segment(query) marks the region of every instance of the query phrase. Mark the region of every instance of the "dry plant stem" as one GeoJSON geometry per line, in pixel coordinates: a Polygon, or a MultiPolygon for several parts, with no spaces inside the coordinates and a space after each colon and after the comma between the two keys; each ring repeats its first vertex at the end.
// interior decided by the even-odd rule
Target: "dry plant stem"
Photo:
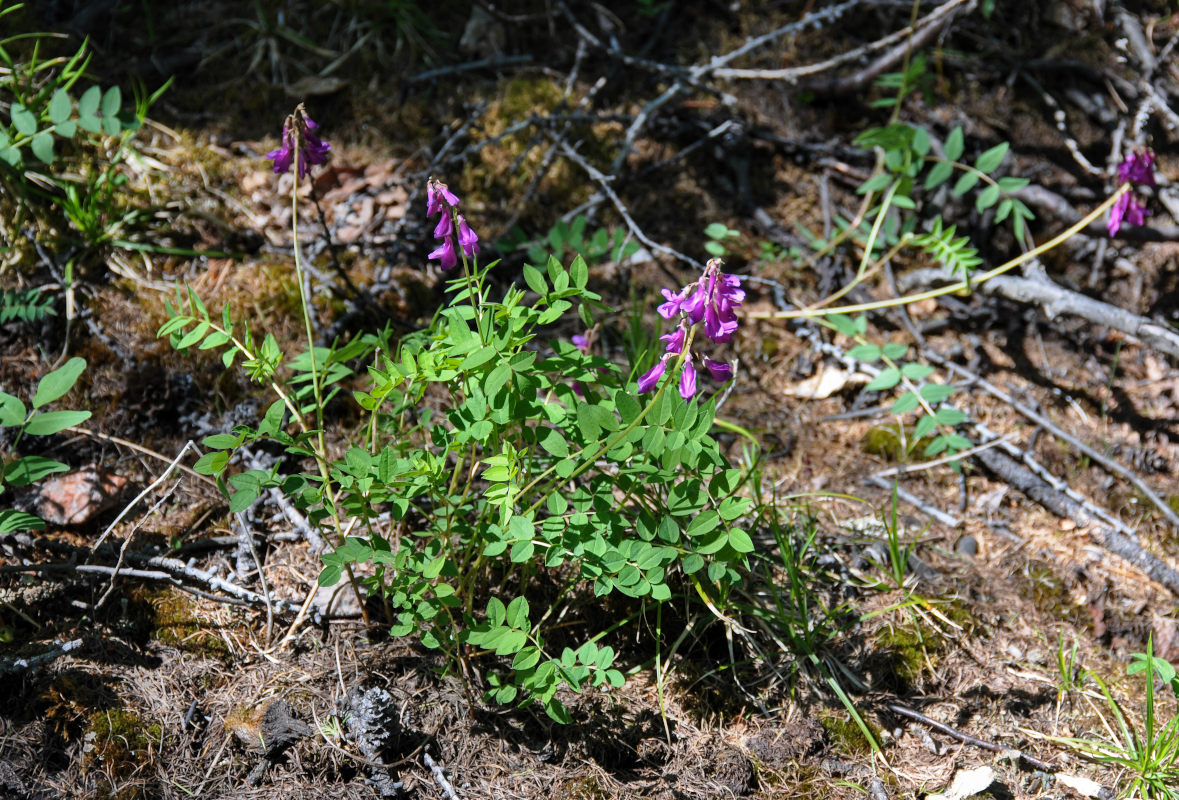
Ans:
{"type": "Polygon", "coordinates": [[[920,21],[870,43],[846,52],[827,60],[804,66],[781,69],[755,69],[727,68],[717,69],[712,72],[714,77],[722,79],[744,79],[781,80],[793,83],[804,77],[828,71],[844,64],[856,61],[868,54],[908,39],[908,37],[936,23],[935,30],[944,27],[950,20],[945,18],[969,0],[951,0],[936,8],[920,21]]]}
{"type": "Polygon", "coordinates": [[[324,231],[324,235],[334,270],[341,279],[353,297],[362,297],[363,295],[353,282],[339,259],[337,247],[331,234],[331,229],[328,224],[315,187],[314,181],[312,181],[310,195],[317,212],[319,220],[324,231]]]}
{"type": "Polygon", "coordinates": [[[199,449],[192,440],[188,440],[177,456],[169,465],[165,472],[134,498],[108,526],[90,548],[92,553],[102,544],[113,529],[130,511],[137,503],[165,481],[178,466],[180,461],[187,452],[191,448],[199,453],[199,449]]]}
{"type": "MultiPolygon", "coordinates": [[[[1021,462],[1036,475],[1044,481],[1053,489],[1076,503],[1085,514],[1133,540],[1137,541],[1136,534],[1110,511],[1098,506],[1070,487],[1066,481],[1056,476],[1040,463],[1026,450],[1020,449],[1009,442],[1000,445],[1004,452],[1021,462]]],[[[983,439],[1001,438],[982,423],[975,422],[974,427],[983,439]]]]}
{"type": "Polygon", "coordinates": [[[1055,773],[1058,769],[1050,764],[1027,754],[1020,750],[1004,747],[988,741],[969,735],[950,726],[932,719],[914,710],[902,705],[891,703],[886,707],[894,713],[925,725],[966,744],[997,753],[1012,753],[1018,757],[1020,761],[1033,768],[1048,773],[1055,773]]]}
{"type": "MultiPolygon", "coordinates": [[[[818,79],[802,82],[798,88],[820,95],[833,95],[848,94],[864,89],[887,70],[902,60],[907,64],[912,53],[928,44],[953,20],[953,14],[949,13],[935,23],[916,30],[915,16],[918,4],[914,2],[914,23],[909,28],[915,31],[908,40],[895,46],[862,69],[848,76],[840,78],[818,79]]],[[[951,0],[938,9],[938,12],[949,6],[948,12],[962,10],[968,13],[976,7],[978,0],[951,0]]]]}
{"type": "Polygon", "coordinates": [[[150,509],[136,523],[126,535],[120,548],[118,558],[107,589],[94,606],[95,609],[101,608],[114,590],[119,570],[122,566],[129,546],[135,534],[144,521],[152,515],[175,491],[178,484],[174,484],[168,491],[164,493],[150,509]]]}
{"type": "MultiPolygon", "coordinates": [[[[104,433],[90,430],[77,426],[70,426],[66,430],[73,433],[106,441],[126,447],[141,453],[155,458],[165,463],[176,463],[171,459],[156,451],[125,439],[104,433]]],[[[209,478],[182,464],[176,464],[176,468],[216,489],[216,482],[209,478]]]]}
{"type": "Polygon", "coordinates": [[[870,478],[884,478],[903,475],[930,469],[941,465],[968,458],[986,449],[1004,444],[1012,438],[1013,434],[1007,434],[1001,437],[985,442],[969,449],[933,460],[910,465],[904,465],[884,470],[875,474],[870,478]]]}
{"type": "MultiPolygon", "coordinates": [[[[981,291],[1024,303],[1039,305],[1050,320],[1063,313],[1077,316],[1095,324],[1107,326],[1136,338],[1148,345],[1179,360],[1179,333],[1169,327],[1116,306],[1067,289],[1045,278],[1036,279],[1023,277],[1000,276],[979,287],[981,291]]],[[[927,285],[948,276],[944,270],[927,269],[904,275],[903,286],[927,285]]]]}
{"type": "Polygon", "coordinates": [[[745,317],[755,319],[801,319],[830,314],[849,314],[904,305],[947,295],[968,291],[1056,247],[1086,227],[1109,209],[1120,196],[1131,189],[1131,184],[1121,184],[1118,190],[1088,215],[1052,239],[981,275],[964,279],[940,288],[901,297],[833,308],[812,307],[788,311],[764,312],[746,312],[745,317]]]}
{"type": "Polygon", "coordinates": [[[705,266],[696,260],[669,247],[656,242],[648,237],[637,224],[628,212],[627,208],[610,185],[611,178],[592,166],[564,141],[560,143],[562,152],[568,159],[583,169],[591,179],[598,183],[622,217],[630,233],[650,249],[671,256],[700,270],[705,266]]]}

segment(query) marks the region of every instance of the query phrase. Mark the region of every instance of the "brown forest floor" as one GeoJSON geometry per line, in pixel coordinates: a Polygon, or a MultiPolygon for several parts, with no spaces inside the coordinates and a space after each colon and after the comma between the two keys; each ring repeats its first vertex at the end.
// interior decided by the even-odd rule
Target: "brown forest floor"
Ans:
{"type": "MultiPolygon", "coordinates": [[[[1156,654],[1179,662],[1179,606],[1171,589],[1102,546],[1097,523],[1053,512],[972,458],[959,476],[944,465],[901,476],[903,536],[917,544],[907,587],[925,602],[896,610],[903,593],[869,590],[860,583],[890,492],[867,479],[900,463],[889,397],[865,394],[854,379],[820,399],[806,399],[807,388],[842,365],[819,341],[850,345],[815,328],[748,319],[732,345],[741,369],[719,416],[756,433],[765,454],[762,486],[819,528],[814,596],[859,618],[823,650],[884,746],[874,757],[828,686],[787,654],[757,653],[721,625],[677,619],[692,632],[667,665],[666,711],[660,712],[654,669],[639,669],[621,691],[569,697],[575,725],[556,726],[537,709],[469,708],[456,680],[440,677],[428,651],[365,629],[342,599],[329,626],[302,626],[294,643],[275,649],[292,619],[129,579],[97,610],[108,581],[0,572],[0,797],[378,797],[356,748],[330,734],[302,737],[250,787],[260,713],[277,699],[314,729],[328,725],[355,688],[387,690],[398,731],[386,752],[409,797],[447,797],[423,755],[439,764],[458,798],[919,797],[945,789],[959,770],[993,767],[992,797],[1078,796],[1012,750],[1119,792],[1129,780],[1119,769],[1091,764],[1046,736],[1107,738],[1111,712],[1093,680],[1064,688],[1056,656],[1076,642],[1076,664],[1103,677],[1135,722],[1142,718],[1142,681],[1126,678],[1128,660],[1153,636],[1156,654]],[[998,747],[990,751],[899,715],[896,703],[998,747]],[[6,665],[76,638],[82,646],[33,669],[6,665]]],[[[138,445],[74,434],[49,438],[46,453],[78,467],[99,463],[140,489],[152,483],[186,443],[256,418],[262,395],[210,353],[177,354],[155,335],[176,284],[189,282],[213,309],[229,302],[254,328],[295,344],[301,331],[291,259],[289,177],[275,178],[264,159],[290,106],[303,99],[334,147],[314,183],[349,274],[400,327],[424,325],[442,298],[424,217],[424,176],[447,179],[488,243],[517,225],[534,238],[598,189],[575,162],[547,154],[549,130],[607,172],[632,122],[676,77],[660,65],[698,65],[832,3],[569,3],[569,12],[596,40],[580,37],[559,3],[519,2],[506,19],[472,17],[468,2],[438,2],[406,30],[391,4],[283,2],[187,3],[165,11],[152,4],[46,4],[22,24],[90,38],[103,82],[177,78],[138,140],[146,161],[127,174],[164,212],[150,235],[165,244],[248,252],[242,259],[118,256],[83,264],[79,316],[66,338],[62,314],[41,325],[0,325],[0,388],[23,396],[64,349],[90,363],[67,407],[93,410],[86,429],[138,445]],[[322,52],[272,32],[261,17],[309,38],[322,52]],[[500,65],[447,70],[489,56],[500,65]],[[608,53],[610,35],[635,64],[608,53]]],[[[1032,236],[1042,242],[1096,205],[1114,184],[1081,168],[1069,146],[1107,170],[1114,134],[1157,151],[1159,185],[1144,234],[1108,240],[1102,226],[1085,231],[1043,259],[1054,282],[1170,325],[1179,322],[1179,254],[1169,179],[1179,170],[1167,114],[1152,114],[1138,143],[1130,135],[1145,84],[1131,30],[1155,56],[1179,34],[1172,3],[998,0],[988,20],[973,3],[926,44],[930,83],[904,105],[900,118],[942,136],[962,124],[972,153],[1009,140],[1008,170],[1065,199],[1065,210],[1033,202],[1032,236]]],[[[612,185],[646,237],[702,259],[705,225],[718,221],[742,233],[730,246],[729,270],[752,277],[746,311],[779,311],[775,286],[808,303],[843,285],[856,262],[842,255],[802,268],[796,224],[817,232],[856,209],[855,187],[870,174],[873,158],[850,143],[859,132],[886,119],[869,80],[842,90],[824,80],[861,74],[869,57],[819,73],[810,85],[707,77],[649,116],[612,185]],[[756,244],[766,239],[781,245],[767,259],[756,244]]],[[[966,387],[955,404],[1131,530],[1157,559],[1179,565],[1177,531],[1139,489],[1016,409],[1011,399],[1125,468],[1179,511],[1179,362],[1114,329],[981,292],[873,317],[872,335],[967,368],[1010,398],[966,387]]],[[[233,552],[214,541],[239,532],[216,489],[185,474],[152,491],[112,530],[111,543],[178,548],[200,568],[237,577],[233,552]]],[[[907,26],[911,4],[861,2],[840,17],[755,50],[730,66],[775,69],[823,61],[907,26]]],[[[652,322],[657,289],[684,281],[685,266],[659,253],[633,264],[596,263],[591,286],[622,312],[603,320],[605,354],[623,357],[610,332],[636,301],[652,322]]],[[[298,605],[315,582],[319,560],[274,505],[251,510],[270,587],[298,605]]],[[[40,544],[0,543],[0,563],[14,567],[91,544],[126,505],[120,502],[82,525],[51,527],[40,544]]],[[[309,203],[304,235],[318,268],[318,324],[344,336],[375,322],[326,289],[332,271],[309,203]]],[[[969,206],[951,202],[941,211],[976,241],[989,269],[1018,251],[969,206]]],[[[1179,98],[1173,55],[1150,77],[1164,101],[1179,98]]],[[[5,288],[51,281],[32,261],[0,276],[5,288]]],[[[636,637],[622,651],[626,667],[648,663],[654,645],[636,637]]],[[[597,202],[590,227],[626,228],[613,204],[597,202]]],[[[523,253],[505,252],[502,281],[518,276],[523,253]]],[[[355,420],[340,406],[333,435],[342,443],[355,420]]],[[[897,274],[930,264],[902,253],[897,274]]],[[[1158,714],[1169,721],[1176,705],[1164,690],[1158,714]]],[[[883,279],[853,298],[890,294],[883,279]]],[[[719,435],[739,464],[741,440],[719,435]]]]}

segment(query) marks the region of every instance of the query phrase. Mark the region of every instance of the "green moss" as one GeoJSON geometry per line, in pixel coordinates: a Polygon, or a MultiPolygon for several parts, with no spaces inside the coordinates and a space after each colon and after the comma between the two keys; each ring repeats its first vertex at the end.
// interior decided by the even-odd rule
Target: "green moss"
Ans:
{"type": "MultiPolygon", "coordinates": [[[[819,721],[826,732],[830,741],[847,754],[858,755],[868,755],[871,751],[871,746],[857,723],[844,711],[828,711],[819,714],[819,721]]],[[[865,720],[874,738],[880,741],[880,729],[865,720]]]]}
{"type": "Polygon", "coordinates": [[[570,798],[570,800],[604,800],[614,795],[602,787],[597,777],[593,775],[587,775],[567,782],[560,787],[561,791],[555,793],[555,796],[570,798]]]}
{"type": "Polygon", "coordinates": [[[89,723],[84,733],[86,751],[85,760],[89,765],[102,764],[120,773],[123,769],[135,769],[153,748],[158,748],[162,742],[162,727],[157,724],[145,724],[137,715],[122,709],[113,709],[92,713],[89,718],[89,723]]]}
{"type": "Polygon", "coordinates": [[[230,654],[224,640],[208,629],[210,625],[196,616],[196,604],[189,595],[178,590],[170,589],[143,591],[142,598],[150,607],[153,613],[151,623],[150,638],[183,651],[222,660],[230,654]]]}
{"type": "Polygon", "coordinates": [[[935,630],[925,630],[916,617],[912,617],[904,623],[893,625],[881,630],[876,639],[876,645],[892,657],[895,676],[906,685],[911,685],[921,676],[927,665],[936,664],[938,654],[945,644],[945,640],[941,633],[935,630]]]}

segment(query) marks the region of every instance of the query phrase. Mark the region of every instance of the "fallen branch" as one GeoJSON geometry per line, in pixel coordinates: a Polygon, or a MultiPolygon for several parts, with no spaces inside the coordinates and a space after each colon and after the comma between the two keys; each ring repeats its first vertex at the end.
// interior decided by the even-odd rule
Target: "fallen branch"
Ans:
{"type": "Polygon", "coordinates": [[[80,638],[55,645],[49,650],[37,655],[28,657],[0,659],[0,676],[19,673],[40,667],[51,662],[75,649],[81,647],[83,643],[80,638]]]}
{"type": "Polygon", "coordinates": [[[960,375],[1011,407],[1024,416],[1042,427],[1054,436],[1077,450],[1108,471],[1116,474],[1127,480],[1146,496],[1175,529],[1179,531],[1179,515],[1132,471],[1064,431],[1045,417],[1015,399],[975,373],[926,349],[923,353],[931,362],[960,375]]]}
{"type": "Polygon", "coordinates": [[[1124,535],[1106,526],[1100,524],[1076,501],[1051,486],[1041,478],[1022,466],[1011,457],[995,449],[978,452],[975,458],[997,477],[1018,490],[1053,513],[1071,519],[1080,526],[1093,526],[1099,543],[1106,549],[1118,555],[1159,583],[1179,596],[1179,572],[1124,535]]]}
{"type": "Polygon", "coordinates": [[[1005,747],[962,732],[946,724],[937,721],[905,706],[893,703],[889,703],[886,707],[894,713],[925,725],[939,732],[952,737],[959,741],[991,752],[1014,755],[1021,761],[1033,768],[1048,773],[1055,773],[1057,768],[1018,749],[1005,747]]]}
{"type": "Polygon", "coordinates": [[[423,761],[433,774],[435,779],[442,789],[444,794],[448,800],[459,800],[453,786],[447,779],[441,766],[436,763],[428,753],[424,751],[422,755],[423,761]]]}

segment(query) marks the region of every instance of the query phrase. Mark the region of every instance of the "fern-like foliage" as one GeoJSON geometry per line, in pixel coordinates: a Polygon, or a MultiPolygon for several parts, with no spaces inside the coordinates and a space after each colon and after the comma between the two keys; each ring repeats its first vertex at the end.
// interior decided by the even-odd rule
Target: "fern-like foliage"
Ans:
{"type": "Polygon", "coordinates": [[[0,325],[16,320],[27,323],[40,321],[56,313],[51,306],[52,297],[42,297],[39,289],[22,290],[11,290],[0,292],[0,325]]]}
{"type": "Polygon", "coordinates": [[[965,278],[983,261],[978,255],[978,251],[971,246],[969,236],[956,237],[956,226],[944,227],[940,216],[934,219],[932,228],[928,233],[918,234],[913,237],[913,242],[938,262],[949,269],[951,273],[965,278]]]}

